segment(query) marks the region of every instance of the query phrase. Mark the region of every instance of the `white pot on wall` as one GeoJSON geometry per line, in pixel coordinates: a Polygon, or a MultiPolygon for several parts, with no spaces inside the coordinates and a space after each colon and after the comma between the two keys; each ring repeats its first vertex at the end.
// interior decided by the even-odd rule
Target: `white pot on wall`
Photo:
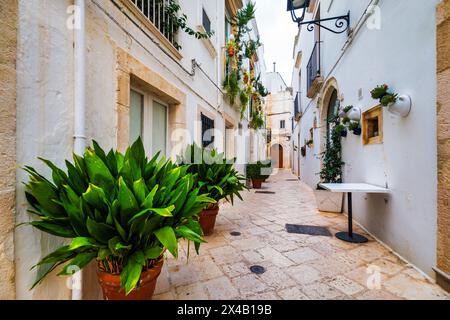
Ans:
{"type": "Polygon", "coordinates": [[[350,111],[347,112],[347,117],[351,120],[355,121],[359,121],[361,118],[361,109],[357,107],[353,107],[350,111]]]}
{"type": "Polygon", "coordinates": [[[412,103],[411,97],[408,95],[401,95],[396,99],[398,100],[394,103],[388,106],[388,111],[393,114],[402,117],[407,117],[409,114],[411,109],[412,103]]]}
{"type": "Polygon", "coordinates": [[[342,213],[343,205],[343,199],[344,193],[336,193],[324,190],[314,190],[314,194],[316,199],[317,206],[319,211],[339,213],[342,213]]]}

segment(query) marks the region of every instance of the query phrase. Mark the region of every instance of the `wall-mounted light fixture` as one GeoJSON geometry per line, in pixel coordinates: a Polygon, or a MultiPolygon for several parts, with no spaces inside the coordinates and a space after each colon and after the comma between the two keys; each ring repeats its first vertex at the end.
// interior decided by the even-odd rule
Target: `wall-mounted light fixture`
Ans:
{"type": "Polygon", "coordinates": [[[311,0],[287,0],[287,11],[290,11],[291,13],[292,20],[300,26],[306,24],[308,31],[313,31],[315,26],[325,29],[336,34],[340,34],[350,29],[350,10],[346,15],[329,18],[320,19],[318,20],[304,21],[306,10],[309,7],[311,0]],[[321,22],[330,21],[334,20],[336,29],[332,29],[321,24],[321,22]],[[297,10],[303,10],[302,14],[299,18],[295,12],[297,10]]]}

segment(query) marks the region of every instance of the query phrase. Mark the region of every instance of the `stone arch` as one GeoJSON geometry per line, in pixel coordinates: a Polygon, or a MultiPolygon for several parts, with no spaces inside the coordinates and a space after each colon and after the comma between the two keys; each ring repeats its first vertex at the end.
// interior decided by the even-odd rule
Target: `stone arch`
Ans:
{"type": "Polygon", "coordinates": [[[334,91],[336,90],[338,99],[340,99],[340,94],[338,85],[337,81],[334,77],[327,80],[322,88],[321,97],[318,104],[319,108],[320,122],[319,129],[320,127],[320,153],[323,153],[325,151],[327,138],[327,119],[329,103],[331,98],[334,91]]]}

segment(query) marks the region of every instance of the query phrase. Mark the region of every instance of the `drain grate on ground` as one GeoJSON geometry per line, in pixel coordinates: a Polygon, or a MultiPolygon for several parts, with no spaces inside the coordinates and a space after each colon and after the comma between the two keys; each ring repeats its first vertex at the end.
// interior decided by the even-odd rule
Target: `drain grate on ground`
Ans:
{"type": "Polygon", "coordinates": [[[296,179],[287,179],[284,181],[290,181],[294,182],[295,181],[296,182],[300,180],[296,179]]]}
{"type": "Polygon", "coordinates": [[[316,236],[332,236],[328,229],[326,227],[316,226],[300,225],[286,224],[286,229],[288,233],[291,233],[304,234],[316,236]]]}
{"type": "Polygon", "coordinates": [[[250,271],[253,273],[258,274],[262,274],[266,271],[264,267],[258,265],[254,265],[250,267],[250,271]]]}
{"type": "Polygon", "coordinates": [[[277,192],[271,191],[255,191],[255,193],[264,194],[274,194],[277,192]]]}
{"type": "Polygon", "coordinates": [[[230,232],[230,235],[233,236],[240,236],[241,234],[242,233],[235,231],[230,232]]]}

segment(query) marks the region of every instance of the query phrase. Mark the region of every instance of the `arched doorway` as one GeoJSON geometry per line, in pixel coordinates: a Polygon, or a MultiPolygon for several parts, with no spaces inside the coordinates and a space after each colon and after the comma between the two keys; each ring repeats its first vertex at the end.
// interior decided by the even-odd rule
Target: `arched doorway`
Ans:
{"type": "Polygon", "coordinates": [[[274,167],[277,168],[283,168],[284,159],[283,148],[280,144],[273,144],[271,148],[271,159],[273,164],[274,162],[274,167]]]}
{"type": "Polygon", "coordinates": [[[326,129],[327,130],[326,135],[326,140],[327,146],[330,142],[331,136],[331,132],[333,128],[333,125],[335,117],[338,116],[339,109],[340,105],[340,101],[338,99],[338,94],[336,89],[333,89],[329,100],[327,108],[326,129]]]}
{"type": "Polygon", "coordinates": [[[322,98],[319,106],[320,110],[320,153],[326,152],[325,151],[330,138],[330,134],[332,129],[332,125],[329,119],[338,114],[340,105],[339,91],[336,79],[331,77],[325,84],[322,90],[322,98]]]}

